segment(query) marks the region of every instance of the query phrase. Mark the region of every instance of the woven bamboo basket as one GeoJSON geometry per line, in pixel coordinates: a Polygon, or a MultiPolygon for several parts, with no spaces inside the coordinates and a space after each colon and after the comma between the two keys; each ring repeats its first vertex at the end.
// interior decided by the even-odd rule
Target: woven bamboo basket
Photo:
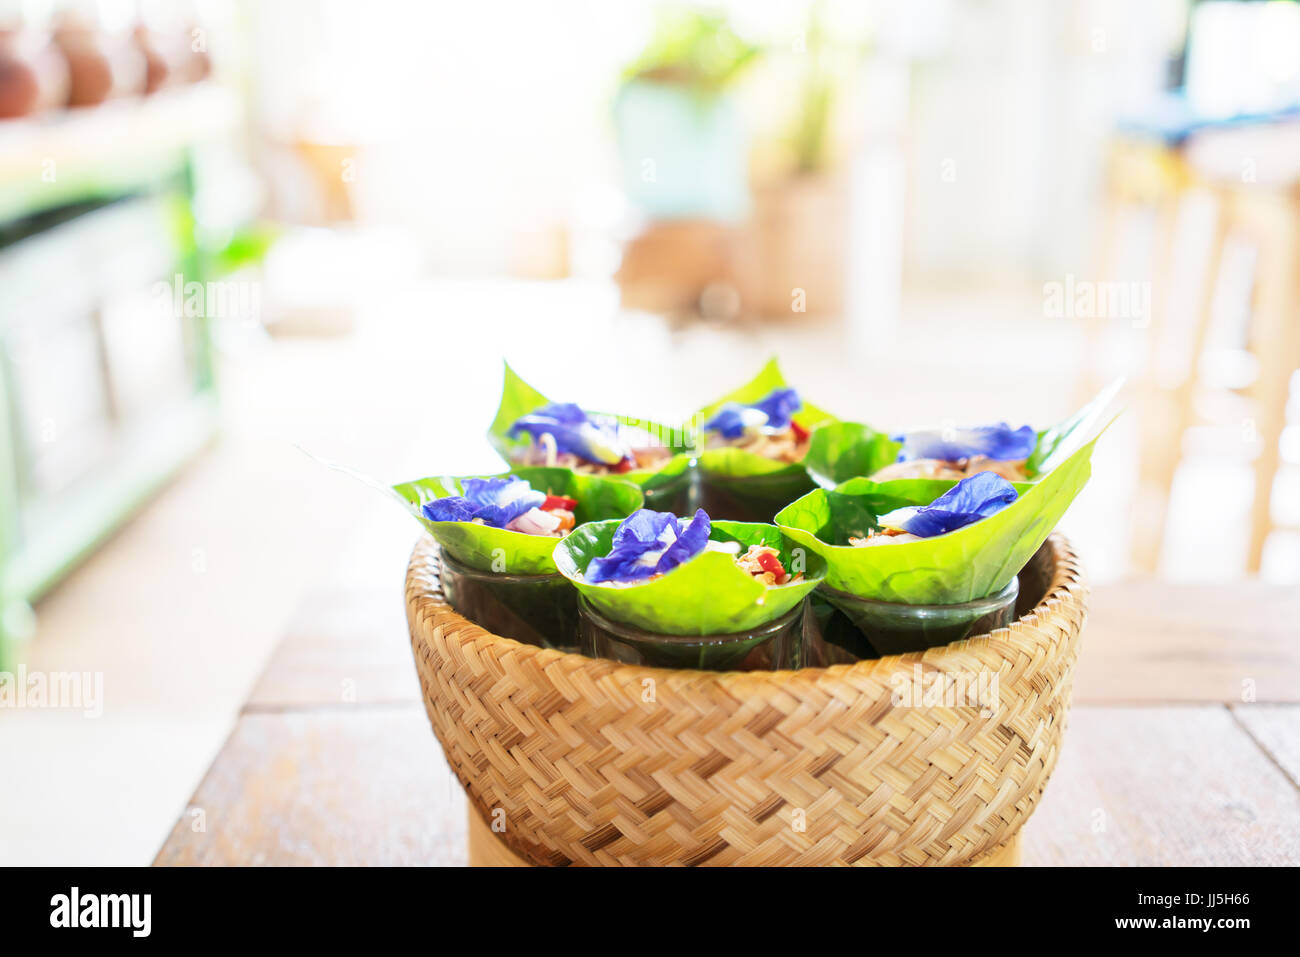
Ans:
{"type": "Polygon", "coordinates": [[[1035,807],[1059,754],[1088,595],[1076,556],[1063,536],[1053,534],[1022,572],[1019,617],[1010,627],[925,652],[798,671],[725,673],[630,666],[526,645],[491,634],[454,612],[439,592],[437,546],[427,537],[417,544],[408,567],[405,596],[414,657],[432,727],[469,798],[471,863],[551,865],[990,865],[1018,863],[1019,831],[1035,807]],[[997,677],[996,704],[989,709],[950,701],[919,705],[897,695],[906,682],[954,680],[977,674],[997,677]]]}

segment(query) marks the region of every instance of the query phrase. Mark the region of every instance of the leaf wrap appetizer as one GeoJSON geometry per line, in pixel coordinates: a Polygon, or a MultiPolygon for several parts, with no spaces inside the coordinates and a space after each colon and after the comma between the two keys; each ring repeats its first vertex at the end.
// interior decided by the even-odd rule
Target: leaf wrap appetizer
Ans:
{"type": "Polygon", "coordinates": [[[570,529],[585,522],[619,519],[639,509],[644,500],[639,486],[618,477],[579,474],[564,468],[521,467],[497,476],[431,477],[392,486],[409,510],[452,557],[472,569],[512,575],[545,575],[557,572],[552,556],[558,533],[568,529],[528,523],[530,508],[552,504],[549,513],[570,512],[571,522],[559,521],[570,529]],[[522,482],[506,482],[512,478],[522,482]]]}
{"type": "Polygon", "coordinates": [[[816,486],[803,461],[814,441],[815,429],[837,421],[832,415],[806,401],[788,386],[776,360],[772,358],[754,378],[699,411],[694,419],[699,425],[696,446],[704,508],[712,514],[768,522],[777,509],[816,486]]]}
{"type": "Polygon", "coordinates": [[[710,520],[701,510],[690,520],[642,509],[624,522],[610,521],[582,525],[555,546],[555,564],[599,613],[614,621],[664,635],[726,635],[751,631],[792,611],[825,576],[825,563],[817,554],[798,547],[771,525],[710,520]],[[781,573],[772,568],[774,556],[781,573]]]}
{"type": "Polygon", "coordinates": [[[958,484],[948,479],[907,479],[878,482],[863,478],[847,481],[834,490],[818,489],[789,505],[776,516],[776,523],[786,535],[824,556],[827,562],[826,586],[861,597],[890,602],[939,605],[962,603],[994,594],[1007,586],[1045,540],[1088,479],[1095,438],[1037,482],[1015,484],[1016,498],[982,517],[947,532],[921,538],[905,531],[909,538],[865,548],[853,542],[887,534],[881,519],[897,524],[899,509],[919,509],[934,504],[958,484]]]}
{"type": "Polygon", "coordinates": [[[898,461],[870,475],[876,481],[912,478],[930,478],[960,480],[981,473],[994,473],[1010,481],[1027,481],[1029,477],[1025,466],[1036,445],[1037,433],[1028,425],[1015,428],[1004,422],[997,424],[956,429],[920,430],[894,436],[894,440],[900,443],[898,461]]]}
{"type": "Polygon", "coordinates": [[[1035,482],[1079,449],[1086,439],[1095,434],[1124,382],[1117,379],[1068,419],[1038,433],[1028,425],[1013,427],[1006,422],[965,428],[923,429],[889,436],[861,423],[839,422],[817,429],[805,461],[810,473],[822,488],[831,488],[856,477],[866,477],[878,482],[906,479],[939,479],[957,481],[990,470],[1013,482],[1035,482]]]}
{"type": "Polygon", "coordinates": [[[547,466],[571,468],[580,473],[617,476],[641,486],[647,500],[663,505],[684,508],[689,503],[692,457],[685,429],[671,428],[647,420],[588,411],[573,403],[555,403],[524,381],[506,363],[500,405],[488,433],[490,443],[511,466],[547,466]]]}

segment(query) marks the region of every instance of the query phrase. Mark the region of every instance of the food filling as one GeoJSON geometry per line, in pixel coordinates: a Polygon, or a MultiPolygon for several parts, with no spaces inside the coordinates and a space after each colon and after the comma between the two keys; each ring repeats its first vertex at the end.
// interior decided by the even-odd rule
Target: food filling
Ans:
{"type": "Polygon", "coordinates": [[[802,573],[792,576],[781,563],[779,551],[771,546],[761,545],[752,545],[736,558],[737,565],[742,569],[769,586],[782,585],[802,580],[802,573]]]}
{"type": "Polygon", "coordinates": [[[993,425],[967,428],[915,431],[893,437],[902,444],[897,461],[869,476],[876,481],[917,478],[958,480],[971,477],[982,472],[992,472],[1010,481],[1026,481],[1026,463],[1037,443],[1037,433],[1028,425],[1013,430],[1006,422],[993,425]]]}
{"type": "Polygon", "coordinates": [[[737,541],[711,541],[712,524],[708,515],[701,509],[690,519],[679,518],[670,513],[641,509],[624,520],[613,533],[609,554],[591,559],[584,574],[587,582],[621,585],[639,584],[656,579],[706,550],[723,552],[732,556],[738,567],[769,586],[788,584],[803,579],[802,573],[792,576],[782,563],[778,549],[763,545],[751,545],[743,554],[737,541]]]}
{"type": "Polygon", "coordinates": [[[1022,482],[1027,480],[1024,459],[1003,461],[994,460],[982,455],[976,455],[969,458],[956,460],[920,459],[894,463],[879,470],[869,477],[875,481],[921,478],[928,479],[960,480],[984,471],[993,472],[1012,482],[1022,482]]]}
{"type": "Polygon", "coordinates": [[[577,499],[536,491],[526,480],[513,477],[466,479],[462,484],[462,495],[447,496],[424,503],[422,512],[430,521],[450,521],[484,525],[534,535],[562,537],[575,527],[577,499]]]}
{"type": "Polygon", "coordinates": [[[729,402],[720,407],[701,427],[707,435],[705,448],[737,448],[774,460],[791,463],[800,462],[808,451],[810,433],[791,417],[803,406],[795,389],[778,388],[756,404],[729,402]]]}
{"type": "Polygon", "coordinates": [[[574,403],[550,403],[516,420],[507,433],[510,438],[528,435],[532,441],[511,456],[518,465],[562,467],[586,474],[621,474],[637,469],[658,469],[674,456],[671,450],[655,443],[649,432],[623,425],[612,417],[587,413],[574,403]]]}
{"type": "Polygon", "coordinates": [[[950,489],[928,505],[903,507],[879,516],[874,527],[861,534],[848,536],[848,544],[857,547],[895,544],[940,536],[967,526],[995,514],[1016,501],[1018,494],[1013,485],[1003,477],[991,471],[985,471],[959,481],[950,489]]]}

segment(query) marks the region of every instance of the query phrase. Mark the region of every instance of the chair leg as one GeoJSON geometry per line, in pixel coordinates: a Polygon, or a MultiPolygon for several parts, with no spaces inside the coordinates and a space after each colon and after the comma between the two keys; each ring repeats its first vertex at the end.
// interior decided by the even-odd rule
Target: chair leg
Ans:
{"type": "Polygon", "coordinates": [[[1292,191],[1284,202],[1274,194],[1266,198],[1271,202],[1258,208],[1259,255],[1254,307],[1251,320],[1250,347],[1258,362],[1258,376],[1254,385],[1256,408],[1253,430],[1261,448],[1254,462],[1255,490],[1251,511],[1247,572],[1259,573],[1266,540],[1273,527],[1271,508],[1273,486],[1280,464],[1280,438],[1286,423],[1286,411],[1291,377],[1300,362],[1300,281],[1300,193],[1292,191]]]}
{"type": "MultiPolygon", "coordinates": [[[[1163,431],[1162,440],[1153,444],[1153,460],[1144,471],[1143,479],[1147,486],[1145,508],[1156,509],[1151,530],[1135,547],[1135,563],[1145,573],[1154,573],[1158,565],[1167,526],[1168,502],[1182,453],[1185,436],[1195,419],[1195,405],[1201,364],[1213,319],[1216,294],[1231,220],[1227,197],[1219,195],[1216,199],[1215,220],[1196,291],[1194,324],[1191,330],[1187,367],[1182,378],[1170,392],[1162,394],[1161,408],[1151,427],[1163,431]]],[[[1160,348],[1159,340],[1153,340],[1153,346],[1160,348]]]]}
{"type": "MultiPolygon", "coordinates": [[[[1094,276],[1099,281],[1115,275],[1117,267],[1115,259],[1121,231],[1124,225],[1126,206],[1114,183],[1107,186],[1103,200],[1098,244],[1094,256],[1094,276]]],[[[1091,399],[1108,379],[1099,367],[1107,345],[1110,323],[1105,316],[1094,316],[1084,320],[1083,337],[1084,358],[1081,374],[1078,379],[1075,406],[1081,406],[1091,399]]]]}
{"type": "Polygon", "coordinates": [[[1152,575],[1157,570],[1164,543],[1170,489],[1181,453],[1182,433],[1176,426],[1181,417],[1169,392],[1161,388],[1157,380],[1157,350],[1168,319],[1168,306],[1173,280],[1173,257],[1179,222],[1180,198],[1176,193],[1163,197],[1156,209],[1155,246],[1152,265],[1152,312],[1150,328],[1146,330],[1148,349],[1146,361],[1145,385],[1140,394],[1142,433],[1139,455],[1138,500],[1134,517],[1131,556],[1135,571],[1152,575]]]}

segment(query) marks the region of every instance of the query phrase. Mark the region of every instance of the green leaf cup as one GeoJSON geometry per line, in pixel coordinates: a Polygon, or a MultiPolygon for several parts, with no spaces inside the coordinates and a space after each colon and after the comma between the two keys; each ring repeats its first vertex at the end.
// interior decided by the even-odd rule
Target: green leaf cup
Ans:
{"type": "MultiPolygon", "coordinates": [[[[427,478],[392,486],[392,490],[435,539],[442,549],[440,582],[447,600],[459,613],[494,634],[524,642],[565,651],[578,651],[579,621],[576,591],[557,570],[552,556],[558,539],[470,522],[432,521],[423,514],[422,507],[428,501],[462,493],[464,479],[503,476],[463,476],[427,478]]],[[[521,467],[506,474],[527,480],[534,490],[575,499],[575,522],[619,520],[642,506],[643,495],[637,486],[621,479],[579,474],[563,468],[521,467]]]]}
{"type": "MultiPolygon", "coordinates": [[[[789,463],[770,459],[744,449],[728,447],[705,448],[706,436],[697,434],[696,460],[700,478],[700,504],[710,516],[739,521],[768,522],[781,507],[816,487],[804,462],[789,463]]],[[[709,419],[728,402],[747,404],[760,401],[774,390],[788,385],[774,357],[769,360],[754,378],[701,409],[694,418],[697,427],[709,419]]],[[[837,421],[833,415],[805,401],[791,419],[811,434],[821,426],[837,421]]]]}
{"type": "Polygon", "coordinates": [[[787,536],[821,555],[827,562],[826,585],[830,589],[873,600],[921,605],[949,605],[973,601],[997,593],[1006,587],[1044,542],[1088,479],[1096,437],[1035,483],[1016,483],[1019,498],[1001,511],[957,530],[931,538],[865,547],[850,546],[849,537],[862,537],[877,526],[878,517],[899,507],[928,504],[957,483],[945,480],[915,479],[874,482],[866,478],[853,479],[832,490],[818,489],[790,504],[776,516],[776,524],[787,536]]]}
{"type": "Polygon", "coordinates": [[[536,490],[576,500],[575,524],[621,519],[642,507],[643,495],[639,486],[620,477],[580,474],[564,468],[520,467],[494,476],[431,477],[394,485],[393,490],[444,550],[464,566],[482,571],[515,575],[543,575],[557,573],[552,557],[557,539],[551,536],[536,535],[469,522],[433,521],[423,515],[422,506],[432,500],[461,494],[463,479],[514,476],[526,480],[536,490]]]}
{"type": "MultiPolygon", "coordinates": [[[[804,463],[809,473],[820,487],[832,489],[853,478],[869,478],[880,470],[896,462],[903,443],[894,441],[889,434],[880,432],[865,424],[853,422],[830,422],[814,431],[804,463]]],[[[1097,434],[1099,425],[1108,416],[1125,380],[1120,379],[1110,384],[1088,403],[1067,419],[1038,433],[1034,449],[1025,463],[1026,481],[1037,481],[1078,450],[1089,437],[1097,434]]]]}
{"type": "MultiPolygon", "coordinates": [[[[684,513],[691,511],[694,505],[691,445],[686,430],[681,427],[672,428],[652,421],[629,416],[609,414],[622,425],[646,432],[670,451],[673,455],[659,467],[652,469],[635,469],[617,474],[618,478],[632,482],[642,488],[647,508],[684,513]]],[[[506,362],[501,399],[498,409],[488,432],[488,440],[508,464],[514,465],[533,440],[527,436],[509,437],[509,429],[519,419],[553,401],[524,381],[506,362]]]]}
{"type": "Polygon", "coordinates": [[[896,461],[902,445],[886,434],[861,423],[840,421],[825,424],[811,432],[809,450],[803,460],[808,472],[820,487],[832,488],[853,478],[868,476],[896,461]]]}
{"type": "Polygon", "coordinates": [[[740,568],[730,553],[706,550],[658,578],[632,584],[588,583],[583,576],[592,559],[609,554],[618,520],[581,525],[557,544],[554,551],[555,564],[600,614],[611,620],[652,633],[683,636],[738,635],[758,629],[793,610],[825,578],[826,562],[814,551],[806,550],[770,525],[724,521],[712,522],[710,541],[739,543],[741,553],[752,545],[767,545],[779,550],[785,567],[804,576],[801,581],[769,586],[740,568]]]}
{"type": "Polygon", "coordinates": [[[1073,415],[1052,427],[1039,432],[1034,451],[1026,462],[1026,471],[1030,480],[1034,481],[1050,472],[1076,452],[1090,435],[1097,435],[1103,422],[1107,423],[1115,418],[1112,407],[1126,380],[1121,378],[1112,382],[1073,415]]]}

